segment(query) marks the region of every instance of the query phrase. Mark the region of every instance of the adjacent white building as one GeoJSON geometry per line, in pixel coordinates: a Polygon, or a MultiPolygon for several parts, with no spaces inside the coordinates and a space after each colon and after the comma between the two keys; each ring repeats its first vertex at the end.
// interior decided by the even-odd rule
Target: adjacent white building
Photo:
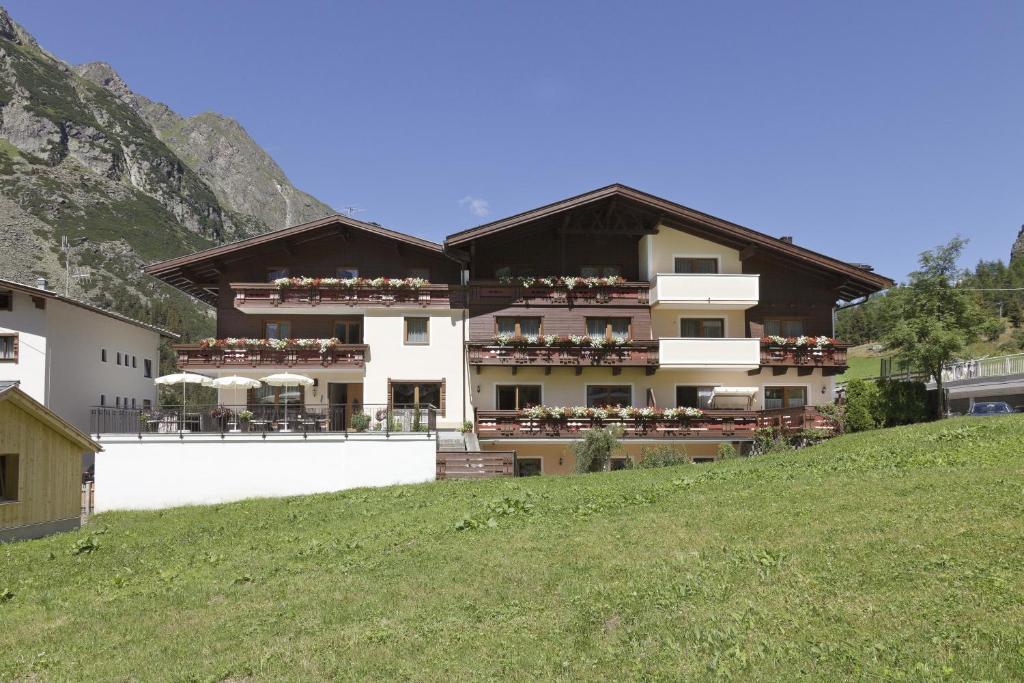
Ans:
{"type": "Polygon", "coordinates": [[[24,392],[82,431],[89,433],[91,409],[95,406],[142,408],[156,404],[156,390],[153,380],[159,372],[159,346],[161,337],[178,338],[167,331],[56,293],[42,286],[31,286],[0,278],[0,381],[16,381],[24,392]]]}

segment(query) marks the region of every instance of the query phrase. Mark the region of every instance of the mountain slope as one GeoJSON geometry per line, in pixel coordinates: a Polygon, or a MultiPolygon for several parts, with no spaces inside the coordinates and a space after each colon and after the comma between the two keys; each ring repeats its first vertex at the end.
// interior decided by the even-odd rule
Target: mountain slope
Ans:
{"type": "Polygon", "coordinates": [[[132,93],[109,66],[94,64],[73,68],[46,51],[0,7],[0,228],[0,276],[28,282],[45,275],[61,291],[66,283],[59,246],[63,235],[79,243],[72,262],[89,277],[72,281],[72,294],[157,324],[177,326],[189,337],[209,333],[210,313],[179,293],[141,274],[143,263],[167,258],[331,213],[330,208],[294,188],[271,158],[234,121],[212,114],[184,119],[165,106],[132,93]]]}
{"type": "Polygon", "coordinates": [[[965,418],[846,436],[801,451],[707,464],[587,475],[437,483],[147,512],[100,514],[81,531],[9,546],[0,580],[0,613],[14,648],[0,648],[0,679],[11,680],[534,680],[657,681],[718,680],[839,681],[1024,680],[1024,569],[1023,565],[1024,415],[965,418]]]}

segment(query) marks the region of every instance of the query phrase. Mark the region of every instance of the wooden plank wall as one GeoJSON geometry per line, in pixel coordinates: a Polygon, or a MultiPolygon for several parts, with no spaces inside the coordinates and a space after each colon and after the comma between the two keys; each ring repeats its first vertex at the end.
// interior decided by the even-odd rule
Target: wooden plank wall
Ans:
{"type": "Polygon", "coordinates": [[[79,517],[81,504],[81,452],[80,448],[35,418],[8,402],[0,402],[0,454],[18,454],[19,501],[14,503],[0,503],[0,529],[79,517]]]}

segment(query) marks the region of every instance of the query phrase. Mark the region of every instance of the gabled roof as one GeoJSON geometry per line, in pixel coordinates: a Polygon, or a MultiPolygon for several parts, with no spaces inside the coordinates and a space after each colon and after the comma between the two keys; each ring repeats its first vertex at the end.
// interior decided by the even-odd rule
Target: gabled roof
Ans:
{"type": "Polygon", "coordinates": [[[816,268],[831,272],[851,282],[853,292],[872,292],[891,287],[895,283],[891,279],[874,273],[861,266],[845,262],[767,235],[751,229],[621,184],[613,184],[601,188],[495,221],[449,235],[445,242],[446,246],[455,247],[541,219],[612,198],[619,198],[638,203],[657,214],[662,222],[682,228],[698,227],[710,236],[786,257],[797,259],[816,268]]]}
{"type": "Polygon", "coordinates": [[[103,450],[102,446],[95,442],[90,437],[24,392],[16,383],[12,383],[0,389],[0,402],[8,402],[18,407],[42,422],[78,446],[84,451],[96,453],[103,450]]]}
{"type": "Polygon", "coordinates": [[[445,250],[441,244],[345,216],[337,214],[298,225],[272,231],[253,237],[240,240],[187,255],[151,264],[145,268],[145,272],[208,303],[215,303],[215,297],[205,288],[196,283],[195,278],[216,277],[217,262],[248,249],[273,242],[333,228],[350,228],[443,255],[445,250]]]}
{"type": "Polygon", "coordinates": [[[24,284],[14,281],[0,278],[0,290],[15,290],[32,296],[61,302],[132,325],[154,332],[170,339],[178,339],[179,335],[162,328],[137,320],[111,310],[104,309],[86,302],[59,294],[50,290],[24,284]]]}

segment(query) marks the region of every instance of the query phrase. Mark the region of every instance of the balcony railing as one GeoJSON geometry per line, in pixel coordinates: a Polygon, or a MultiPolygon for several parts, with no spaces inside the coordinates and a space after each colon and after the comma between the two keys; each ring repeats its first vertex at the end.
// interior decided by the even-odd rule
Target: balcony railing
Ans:
{"type": "Polygon", "coordinates": [[[516,411],[495,411],[477,410],[476,415],[476,431],[479,439],[556,438],[581,438],[584,432],[594,428],[615,426],[622,427],[624,439],[699,439],[720,440],[725,439],[752,440],[759,425],[759,415],[758,411],[732,410],[706,410],[701,417],[680,419],[659,417],[646,419],[611,417],[600,419],[581,417],[545,418],[533,418],[516,411]]]}
{"type": "Polygon", "coordinates": [[[457,308],[461,299],[461,292],[455,292],[446,284],[432,284],[413,289],[406,289],[362,287],[354,289],[324,286],[301,286],[280,287],[274,283],[231,283],[231,288],[234,293],[234,306],[240,310],[252,309],[283,308],[300,310],[326,306],[335,307],[364,308],[388,307],[392,306],[446,308],[451,306],[454,293],[457,308]]]}
{"type": "Polygon", "coordinates": [[[749,370],[758,368],[761,362],[760,347],[760,340],[755,338],[660,338],[659,343],[659,358],[661,367],[668,368],[744,369],[749,370]]]}
{"type": "Polygon", "coordinates": [[[475,428],[479,439],[516,439],[581,438],[588,429],[616,426],[622,427],[624,439],[660,439],[753,440],[758,428],[775,428],[787,433],[808,429],[831,431],[835,425],[812,405],[801,407],[758,411],[748,410],[703,410],[703,416],[683,419],[659,417],[644,419],[609,417],[600,420],[586,417],[534,418],[519,411],[477,410],[475,417],[475,428]]]}
{"type": "Polygon", "coordinates": [[[468,288],[468,306],[502,305],[549,306],[602,305],[613,306],[645,306],[649,304],[649,296],[650,284],[646,282],[624,282],[613,285],[588,287],[584,284],[571,289],[535,284],[527,287],[520,284],[508,284],[497,281],[472,281],[468,288]]]}
{"type": "Polygon", "coordinates": [[[332,433],[352,434],[361,433],[387,435],[399,433],[423,433],[430,438],[436,431],[437,408],[429,404],[405,404],[383,405],[370,404],[284,405],[212,405],[170,405],[154,409],[130,409],[101,406],[91,408],[91,433],[96,435],[111,434],[131,434],[135,435],[170,434],[299,433],[303,434],[332,433]]]}
{"type": "Polygon", "coordinates": [[[761,342],[761,366],[790,367],[846,368],[848,364],[847,355],[847,345],[839,345],[820,348],[812,347],[779,346],[761,342]]]}
{"type": "Polygon", "coordinates": [[[468,363],[475,366],[525,366],[548,367],[558,366],[575,367],[591,366],[612,367],[622,366],[656,368],[658,364],[658,342],[634,340],[620,346],[599,348],[579,346],[546,346],[538,345],[516,346],[499,345],[492,342],[467,342],[468,363]]]}
{"type": "Polygon", "coordinates": [[[744,310],[757,305],[759,300],[759,276],[755,274],[692,274],[658,273],[653,280],[651,299],[652,305],[660,305],[679,310],[729,309],[744,310]]]}
{"type": "Polygon", "coordinates": [[[322,351],[318,348],[289,348],[280,350],[267,348],[221,348],[207,347],[197,344],[180,344],[173,347],[176,353],[178,368],[185,369],[234,367],[261,367],[314,368],[324,367],[345,368],[361,368],[365,365],[367,345],[362,344],[338,345],[322,351]]]}

